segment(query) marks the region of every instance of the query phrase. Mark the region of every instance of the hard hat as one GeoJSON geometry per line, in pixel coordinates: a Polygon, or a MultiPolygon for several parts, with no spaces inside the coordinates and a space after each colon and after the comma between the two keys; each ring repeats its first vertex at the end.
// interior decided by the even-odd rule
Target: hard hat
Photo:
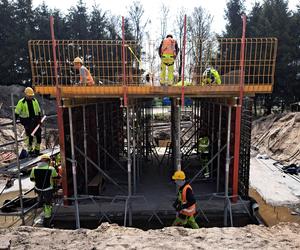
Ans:
{"type": "Polygon", "coordinates": [[[76,57],[73,62],[74,64],[77,63],[83,64],[83,60],[79,57],[76,57]]]}
{"type": "Polygon", "coordinates": [[[186,177],[184,172],[180,170],[176,171],[172,177],[173,180],[185,180],[186,177]]]}
{"type": "Polygon", "coordinates": [[[32,88],[30,87],[26,87],[24,91],[25,95],[28,96],[34,96],[34,92],[32,88]]]}
{"type": "Polygon", "coordinates": [[[208,77],[211,73],[211,68],[209,67],[207,67],[204,72],[203,75],[203,77],[208,77]]]}
{"type": "Polygon", "coordinates": [[[42,160],[49,160],[50,162],[51,159],[49,155],[45,154],[44,154],[39,158],[42,160]]]}
{"type": "Polygon", "coordinates": [[[166,37],[166,38],[170,38],[168,37],[172,38],[174,37],[170,34],[169,33],[166,37]]]}

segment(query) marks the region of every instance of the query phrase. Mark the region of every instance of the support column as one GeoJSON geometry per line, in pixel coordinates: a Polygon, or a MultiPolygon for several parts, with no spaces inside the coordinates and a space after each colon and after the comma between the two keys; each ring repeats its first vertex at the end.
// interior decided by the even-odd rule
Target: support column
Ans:
{"type": "Polygon", "coordinates": [[[219,108],[219,116],[218,133],[218,149],[217,166],[217,183],[216,192],[219,192],[220,176],[220,159],[221,153],[220,154],[221,145],[221,137],[222,121],[222,106],[220,103],[219,108]]]}
{"type": "Polygon", "coordinates": [[[77,169],[75,157],[75,150],[73,133],[73,129],[72,112],[72,108],[70,107],[68,108],[69,116],[69,121],[70,133],[71,151],[72,172],[73,178],[73,187],[75,210],[76,228],[79,229],[80,227],[79,210],[77,194],[77,172],[76,174],[77,169]]]}
{"type": "Polygon", "coordinates": [[[230,159],[231,161],[230,152],[230,143],[231,125],[231,116],[232,108],[229,104],[228,110],[228,114],[227,133],[227,139],[226,146],[227,144],[226,151],[226,157],[225,176],[225,200],[224,217],[224,226],[227,226],[228,208],[229,205],[228,200],[230,203],[230,201],[228,197],[229,175],[230,159]]]}
{"type": "Polygon", "coordinates": [[[132,171],[131,166],[132,162],[131,161],[130,142],[130,121],[129,117],[130,113],[129,111],[129,107],[127,105],[126,110],[126,118],[127,136],[127,162],[128,180],[128,211],[129,217],[128,215],[129,222],[129,226],[132,226],[132,214],[131,205],[132,187],[132,178],[131,173],[132,171]]]}
{"type": "Polygon", "coordinates": [[[98,104],[94,105],[96,106],[96,122],[97,136],[96,134],[97,138],[97,161],[99,168],[101,164],[100,163],[100,159],[101,161],[100,156],[100,133],[99,118],[99,113],[98,104]]]}
{"type": "Polygon", "coordinates": [[[87,106],[83,105],[83,127],[84,143],[84,152],[85,156],[84,165],[85,181],[85,193],[88,194],[88,167],[87,154],[87,136],[86,119],[86,107],[87,106]]]}
{"type": "Polygon", "coordinates": [[[171,128],[172,148],[172,162],[174,170],[181,170],[181,160],[180,141],[180,107],[176,99],[172,97],[171,103],[172,107],[171,108],[171,128]]]}

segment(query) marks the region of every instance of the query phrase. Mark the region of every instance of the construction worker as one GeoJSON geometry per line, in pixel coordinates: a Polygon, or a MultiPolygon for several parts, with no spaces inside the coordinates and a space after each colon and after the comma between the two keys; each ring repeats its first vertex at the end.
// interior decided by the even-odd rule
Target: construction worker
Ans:
{"type": "Polygon", "coordinates": [[[215,84],[220,85],[221,83],[221,78],[217,70],[216,71],[213,67],[209,67],[207,68],[206,68],[203,74],[202,81],[202,86],[209,84],[215,84]]]}
{"type": "Polygon", "coordinates": [[[161,68],[160,83],[163,85],[167,83],[168,85],[172,85],[174,80],[174,63],[177,56],[179,50],[178,45],[176,41],[173,37],[172,35],[167,35],[165,39],[161,42],[159,49],[159,55],[161,59],[161,68]],[[168,80],[166,83],[166,69],[168,69],[168,80]]]}
{"type": "Polygon", "coordinates": [[[51,159],[48,155],[44,154],[43,156],[42,154],[40,161],[36,167],[35,167],[31,170],[30,179],[31,181],[35,182],[35,190],[38,195],[40,204],[43,205],[44,219],[44,223],[47,223],[50,218],[51,218],[52,214],[52,205],[53,189],[54,179],[58,178],[58,174],[54,167],[50,166],[51,159]]]}
{"type": "Polygon", "coordinates": [[[29,87],[26,87],[24,93],[25,93],[25,97],[19,100],[16,106],[15,111],[16,119],[20,119],[21,124],[25,127],[26,138],[25,142],[27,147],[28,153],[31,156],[37,156],[40,154],[41,134],[41,127],[37,130],[34,136],[35,137],[31,136],[32,131],[34,130],[36,126],[40,124],[41,120],[41,111],[40,106],[38,100],[33,96],[35,95],[33,89],[29,87]]]}
{"type": "Polygon", "coordinates": [[[79,70],[80,76],[80,80],[79,85],[82,85],[87,86],[85,85],[91,86],[95,84],[94,80],[90,72],[83,64],[83,60],[81,58],[77,57],[74,60],[74,68],[77,70],[79,70]]]}
{"type": "Polygon", "coordinates": [[[187,182],[186,181],[186,177],[184,172],[180,170],[176,171],[172,177],[179,189],[178,190],[178,195],[176,200],[173,205],[173,206],[176,210],[177,214],[176,213],[176,218],[173,223],[173,226],[183,226],[188,225],[192,228],[194,229],[198,229],[199,227],[196,221],[195,220],[194,216],[196,213],[196,200],[195,200],[191,185],[187,182]]]}
{"type": "Polygon", "coordinates": [[[204,177],[208,178],[209,176],[209,169],[207,164],[209,160],[209,144],[210,146],[209,138],[206,136],[202,137],[200,137],[198,141],[198,153],[200,153],[200,156],[201,158],[200,162],[202,166],[206,166],[205,168],[204,177]]]}

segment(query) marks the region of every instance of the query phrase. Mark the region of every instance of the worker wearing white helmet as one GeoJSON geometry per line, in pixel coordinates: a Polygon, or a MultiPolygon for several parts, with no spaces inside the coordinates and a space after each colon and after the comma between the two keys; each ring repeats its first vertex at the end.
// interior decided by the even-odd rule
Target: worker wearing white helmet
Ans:
{"type": "Polygon", "coordinates": [[[40,123],[41,117],[41,111],[40,106],[38,100],[34,97],[35,95],[33,90],[31,87],[27,87],[24,92],[26,96],[19,100],[16,106],[15,111],[16,119],[20,119],[21,124],[24,126],[26,137],[25,144],[26,142],[28,152],[30,156],[36,156],[40,154],[41,134],[41,128],[38,129],[33,137],[31,134],[35,127],[40,123]]]}
{"type": "Polygon", "coordinates": [[[82,85],[87,86],[85,85],[91,86],[95,84],[94,80],[89,70],[83,65],[83,61],[80,57],[76,57],[74,60],[74,68],[77,70],[79,70],[80,76],[80,80],[79,84],[82,85]]]}

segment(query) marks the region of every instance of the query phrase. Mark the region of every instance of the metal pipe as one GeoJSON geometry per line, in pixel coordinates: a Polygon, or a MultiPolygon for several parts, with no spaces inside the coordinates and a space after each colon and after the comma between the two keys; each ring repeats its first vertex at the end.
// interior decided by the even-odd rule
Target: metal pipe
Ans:
{"type": "Polygon", "coordinates": [[[16,122],[15,112],[14,97],[13,92],[11,95],[11,104],[13,121],[13,125],[15,144],[15,151],[17,164],[18,172],[19,193],[20,197],[20,201],[21,213],[20,217],[22,221],[22,225],[25,225],[24,209],[23,202],[22,183],[21,178],[21,174],[19,156],[19,148],[17,131],[16,122]]]}
{"type": "MultiPolygon", "coordinates": [[[[83,127],[84,143],[84,152],[87,157],[87,139],[86,122],[86,107],[87,106],[83,105],[83,127]]],[[[84,166],[85,182],[85,191],[87,195],[88,193],[88,162],[86,156],[84,159],[84,166]]]]}
{"type": "Polygon", "coordinates": [[[128,204],[129,222],[129,226],[132,226],[132,216],[131,205],[132,187],[131,168],[131,161],[130,142],[130,128],[129,113],[129,109],[127,105],[126,110],[126,118],[127,136],[127,161],[128,179],[128,200],[129,200],[128,204]]]}
{"type": "Polygon", "coordinates": [[[99,148],[100,142],[100,130],[99,123],[98,104],[96,104],[96,120],[97,136],[96,134],[97,138],[97,158],[98,164],[100,167],[100,146],[99,148]]]}
{"type": "MultiPolygon", "coordinates": [[[[106,105],[107,104],[103,103],[103,144],[104,148],[107,148],[106,137],[106,124],[107,126],[106,119],[106,105]]],[[[107,157],[105,153],[104,158],[104,169],[106,169],[107,163],[107,157]]],[[[100,130],[100,127],[99,128],[100,130]]]]}
{"type": "Polygon", "coordinates": [[[125,50],[125,20],[123,15],[122,18],[122,55],[122,66],[123,73],[122,71],[123,79],[123,91],[124,105],[126,108],[128,103],[127,96],[127,91],[126,74],[126,67],[125,50]]]}
{"type": "Polygon", "coordinates": [[[133,146],[132,144],[133,152],[133,191],[135,195],[136,192],[136,136],[135,138],[136,130],[135,126],[136,120],[136,118],[133,111],[134,118],[133,121],[132,129],[133,137],[132,135],[133,139],[133,146]]]}
{"type": "Polygon", "coordinates": [[[184,94],[184,88],[185,68],[185,57],[186,41],[186,21],[187,17],[188,16],[184,15],[184,28],[183,41],[182,58],[182,71],[181,75],[182,79],[181,94],[181,106],[183,110],[185,105],[184,94]]]}
{"type": "Polygon", "coordinates": [[[75,209],[76,227],[78,230],[80,227],[79,208],[78,204],[77,193],[77,175],[76,171],[77,171],[76,167],[75,152],[74,140],[73,135],[73,129],[72,112],[72,108],[70,107],[68,108],[69,118],[70,136],[71,146],[71,150],[72,168],[73,182],[73,186],[75,209]]]}
{"type": "MultiPolygon", "coordinates": [[[[231,160],[230,155],[230,142],[231,124],[231,116],[232,108],[230,105],[228,108],[228,115],[227,134],[227,140],[226,144],[227,146],[226,153],[226,157],[225,176],[225,198],[226,200],[228,197],[229,176],[230,160],[231,160]]],[[[228,207],[228,203],[227,201],[225,206],[224,213],[224,225],[227,226],[227,221],[228,207]]],[[[228,200],[230,201],[229,198],[228,200]]]]}
{"type": "MultiPolygon", "coordinates": [[[[237,103],[236,110],[235,133],[234,152],[234,156],[233,177],[233,194],[235,197],[238,193],[238,184],[239,164],[240,148],[241,126],[241,115],[243,103],[244,92],[244,88],[245,62],[244,63],[245,55],[245,43],[246,37],[245,39],[246,27],[246,15],[243,15],[242,19],[243,19],[242,41],[241,42],[240,63],[240,84],[239,103],[237,103]]],[[[233,200],[235,201],[238,199],[234,198],[233,200]]]]}
{"type": "Polygon", "coordinates": [[[180,124],[181,118],[181,108],[179,104],[179,100],[178,98],[178,102],[176,110],[178,112],[177,119],[177,124],[178,128],[177,133],[178,133],[176,147],[176,162],[177,170],[181,170],[181,152],[180,148],[181,140],[181,122],[180,124]]]}
{"type": "Polygon", "coordinates": [[[221,141],[221,132],[222,126],[221,128],[222,124],[222,106],[220,103],[219,108],[219,118],[218,135],[218,150],[219,154],[218,152],[217,165],[217,184],[216,191],[219,192],[220,172],[220,159],[221,153],[220,155],[221,141]]]}

